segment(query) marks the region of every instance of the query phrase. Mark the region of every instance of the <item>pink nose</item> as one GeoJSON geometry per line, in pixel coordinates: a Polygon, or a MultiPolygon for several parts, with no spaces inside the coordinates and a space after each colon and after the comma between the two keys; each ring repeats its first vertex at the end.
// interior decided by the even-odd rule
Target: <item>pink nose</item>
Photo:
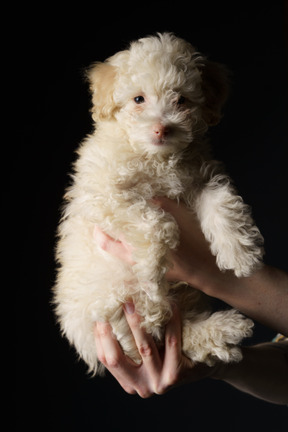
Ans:
{"type": "Polygon", "coordinates": [[[169,128],[160,123],[158,123],[153,126],[153,133],[156,138],[160,140],[161,139],[165,137],[169,132],[169,128]]]}

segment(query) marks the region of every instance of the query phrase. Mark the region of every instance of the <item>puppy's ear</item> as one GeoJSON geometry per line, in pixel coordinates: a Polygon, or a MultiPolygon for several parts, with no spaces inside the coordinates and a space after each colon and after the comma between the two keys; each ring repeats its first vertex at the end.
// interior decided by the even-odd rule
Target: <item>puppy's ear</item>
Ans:
{"type": "Polygon", "coordinates": [[[212,126],[217,124],[220,120],[222,115],[222,109],[227,99],[229,91],[229,74],[225,67],[217,63],[205,60],[202,71],[202,89],[205,99],[203,107],[203,117],[208,126],[212,126]]]}
{"type": "Polygon", "coordinates": [[[97,63],[93,65],[86,73],[86,75],[90,84],[90,89],[92,93],[92,101],[93,105],[92,110],[92,116],[94,121],[112,118],[115,111],[117,107],[114,101],[113,94],[115,86],[116,69],[113,66],[106,62],[102,63],[97,63]]]}

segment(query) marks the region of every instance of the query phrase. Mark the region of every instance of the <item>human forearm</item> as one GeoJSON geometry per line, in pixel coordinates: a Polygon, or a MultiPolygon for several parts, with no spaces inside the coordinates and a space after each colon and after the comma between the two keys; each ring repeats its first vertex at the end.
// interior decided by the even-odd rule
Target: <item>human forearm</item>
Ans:
{"type": "Polygon", "coordinates": [[[266,401],[278,404],[288,404],[288,344],[285,342],[281,343],[271,343],[261,344],[256,346],[243,348],[243,360],[238,363],[234,363],[227,365],[221,365],[214,374],[213,378],[222,380],[228,383],[238,389],[244,392],[266,401]]]}
{"type": "Polygon", "coordinates": [[[218,270],[215,270],[214,274],[206,277],[204,276],[199,284],[202,283],[202,287],[198,287],[211,296],[218,298],[252,318],[274,329],[278,332],[288,335],[288,277],[287,273],[275,268],[267,266],[263,266],[260,270],[256,271],[252,276],[243,278],[237,278],[230,272],[222,273],[218,270]]]}

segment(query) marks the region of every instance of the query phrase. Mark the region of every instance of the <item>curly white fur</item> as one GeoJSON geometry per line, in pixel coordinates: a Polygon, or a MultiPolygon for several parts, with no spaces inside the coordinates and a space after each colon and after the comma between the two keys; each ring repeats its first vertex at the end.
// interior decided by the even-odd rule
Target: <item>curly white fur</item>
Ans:
{"type": "Polygon", "coordinates": [[[125,353],[136,361],[140,359],[122,311],[122,303],[132,298],[143,319],[143,324],[160,344],[165,324],[171,315],[170,300],[178,301],[183,317],[183,350],[192,360],[213,364],[217,358],[227,362],[241,360],[241,351],[237,346],[243,337],[251,335],[252,322],[234,310],[211,313],[206,305],[204,295],[183,284],[172,286],[165,281],[164,275],[168,266],[167,251],[178,246],[178,227],[173,217],[154,205],[150,200],[156,195],[184,201],[198,217],[205,236],[221,270],[232,269],[237,276],[247,276],[260,264],[262,256],[262,238],[251,218],[249,209],[235,192],[227,175],[223,173],[220,164],[210,159],[208,144],[203,137],[208,127],[219,122],[227,93],[226,74],[224,68],[207,60],[185,41],[167,33],[134,41],[128,49],[118,53],[104,62],[93,65],[88,72],[93,99],[93,118],[96,124],[94,133],[83,142],[78,151],[79,157],[75,165],[72,185],[66,193],[66,207],[59,228],[59,239],[57,247],[58,275],[54,290],[56,310],[62,330],[94,373],[100,372],[93,334],[93,323],[97,320],[108,320],[125,353]],[[135,265],[131,267],[103,251],[93,239],[93,228],[95,224],[116,240],[123,232],[127,241],[133,246],[135,265]]]}

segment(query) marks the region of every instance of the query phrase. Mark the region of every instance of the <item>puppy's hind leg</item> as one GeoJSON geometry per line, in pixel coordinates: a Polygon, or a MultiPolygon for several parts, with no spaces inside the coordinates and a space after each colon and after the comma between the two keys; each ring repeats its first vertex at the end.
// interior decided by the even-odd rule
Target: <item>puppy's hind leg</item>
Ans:
{"type": "Polygon", "coordinates": [[[203,313],[191,321],[186,319],[183,326],[183,350],[186,356],[195,362],[205,363],[209,366],[213,366],[217,360],[226,363],[241,361],[242,357],[241,349],[237,346],[241,341],[244,338],[252,335],[253,322],[236,311],[232,309],[227,311],[222,311],[216,312],[207,317],[207,313],[203,313]]]}
{"type": "Polygon", "coordinates": [[[218,267],[222,270],[234,270],[235,276],[248,276],[256,268],[260,265],[263,253],[262,247],[263,239],[258,229],[255,225],[250,214],[250,209],[236,193],[231,185],[228,177],[223,175],[216,175],[210,179],[200,194],[196,202],[196,212],[206,239],[210,242],[211,251],[216,257],[218,267]]]}

